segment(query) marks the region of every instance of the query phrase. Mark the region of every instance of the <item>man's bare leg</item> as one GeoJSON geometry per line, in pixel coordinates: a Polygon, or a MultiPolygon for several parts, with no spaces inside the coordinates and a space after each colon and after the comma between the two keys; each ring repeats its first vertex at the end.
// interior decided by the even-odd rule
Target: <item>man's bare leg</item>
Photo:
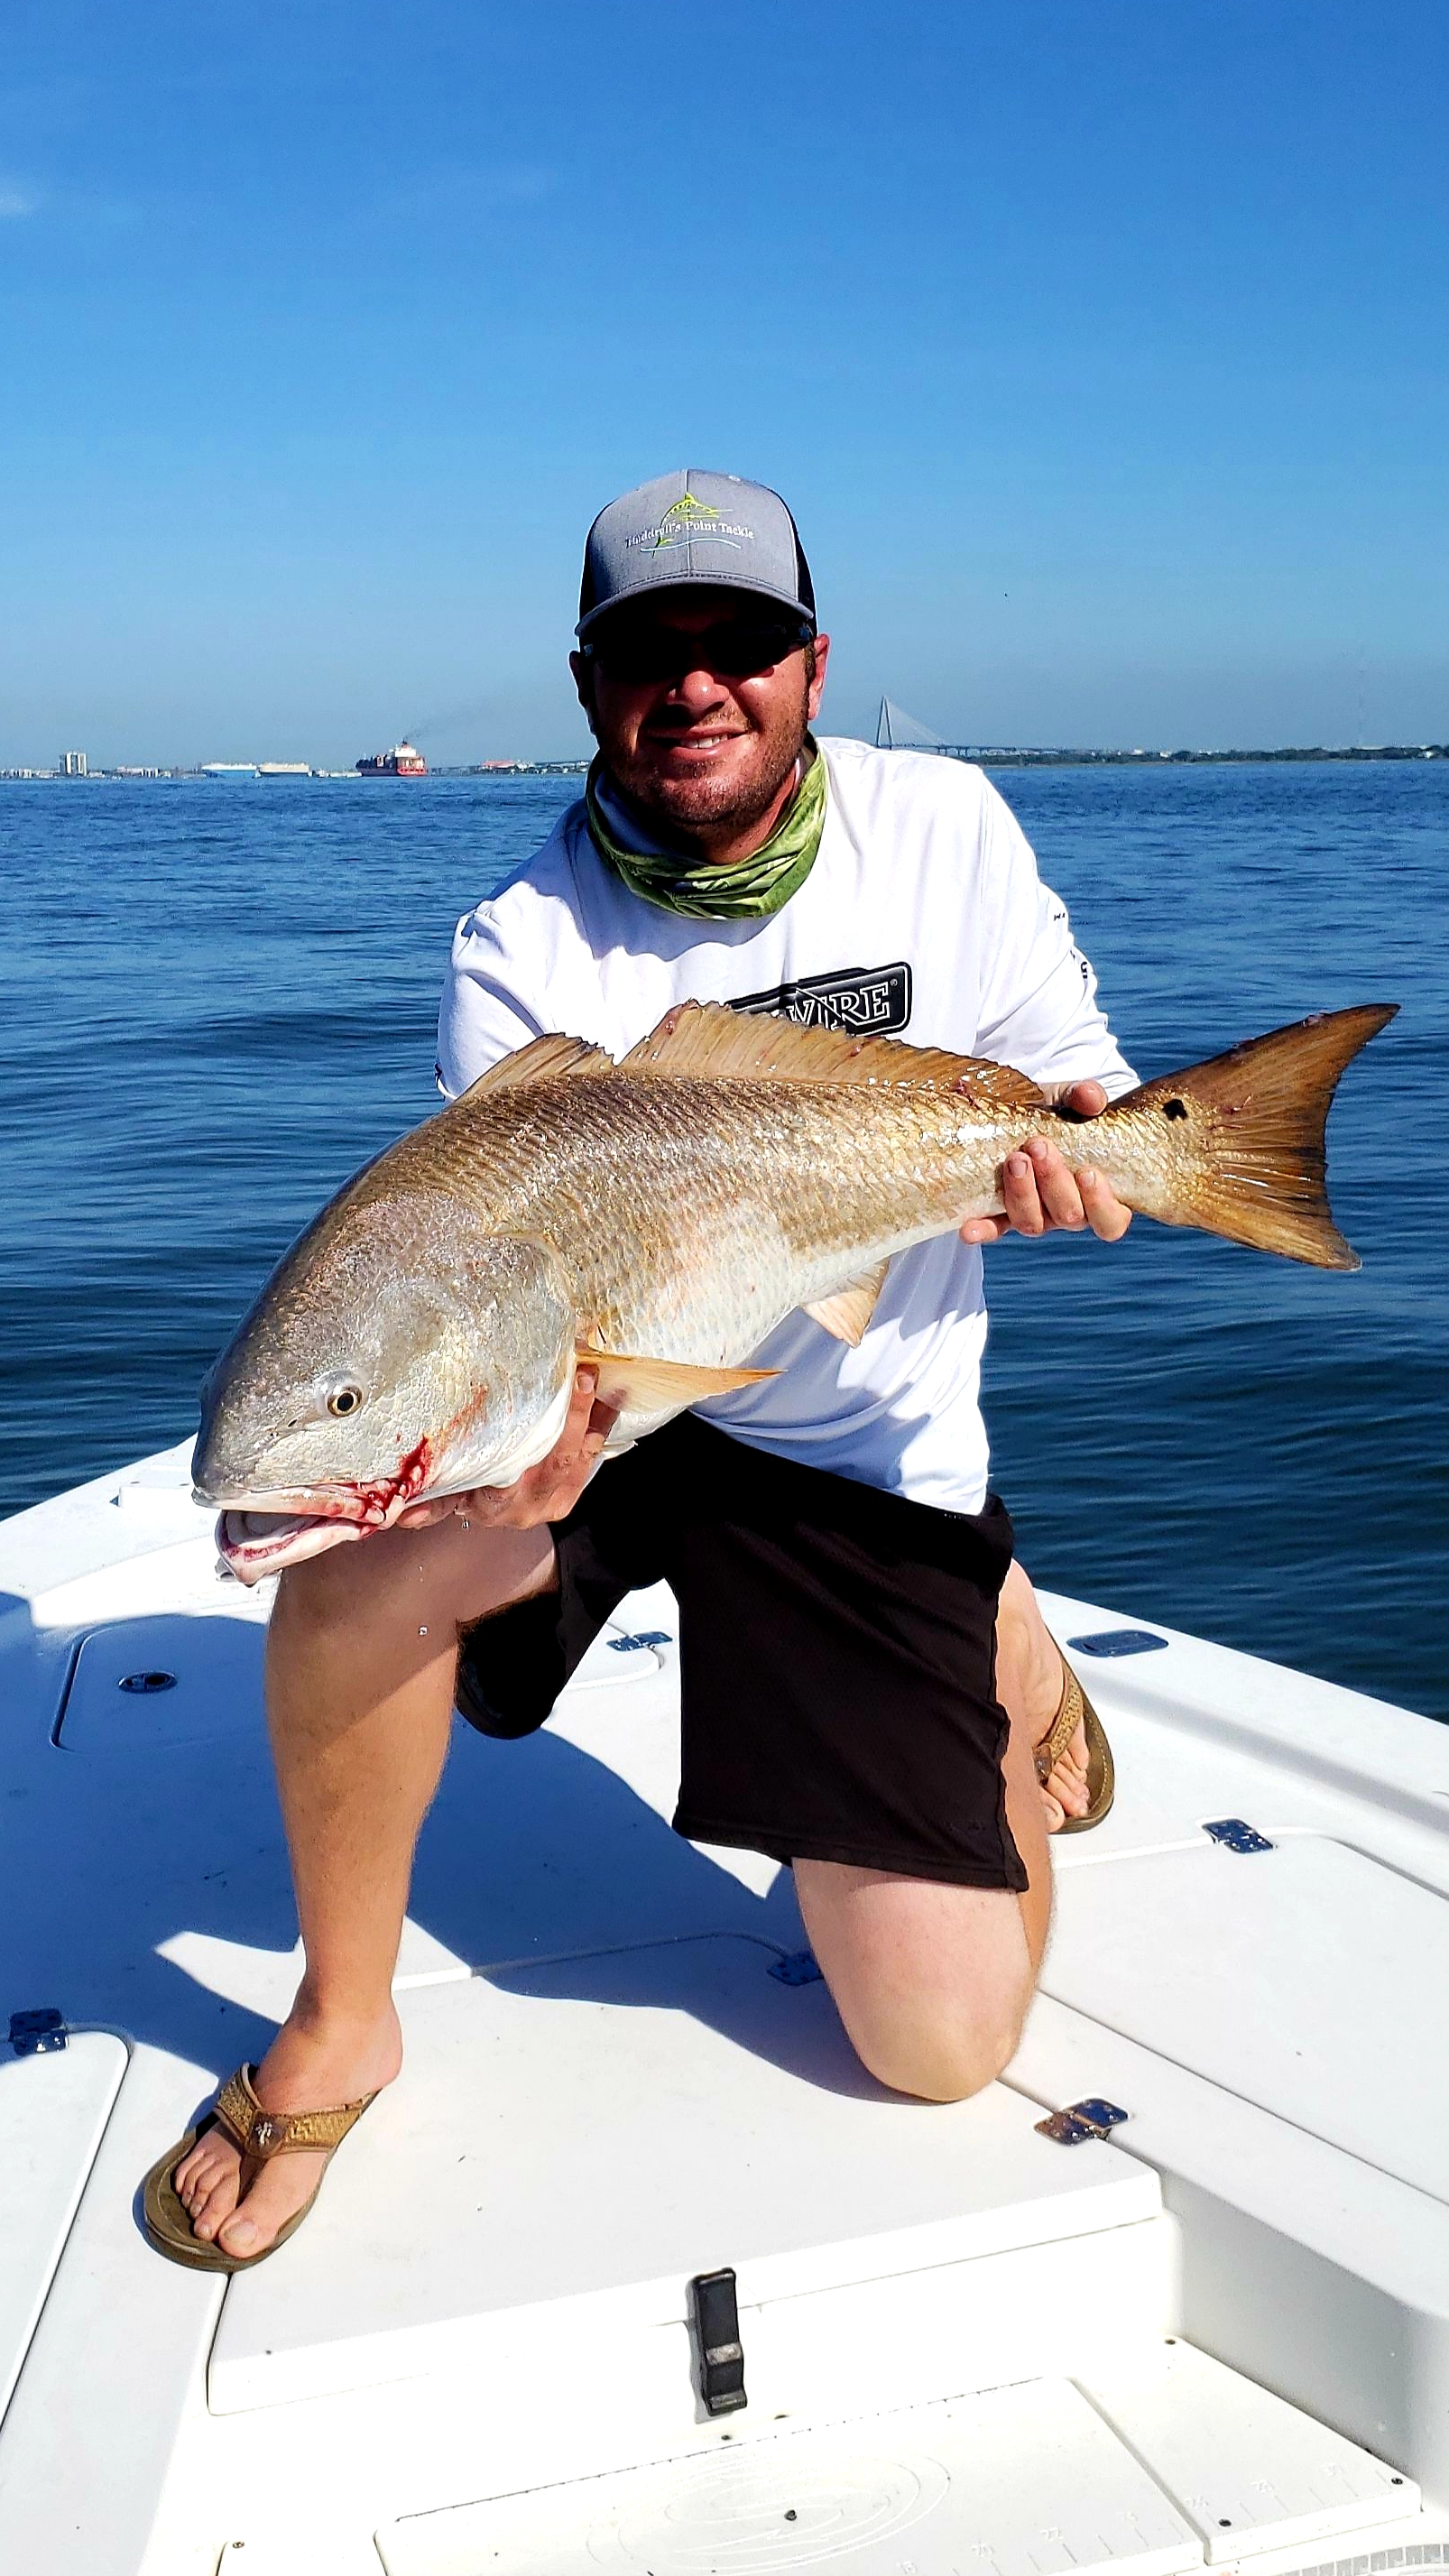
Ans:
{"type": "Polygon", "coordinates": [[[1050,1922],[1051,1878],[1046,1816],[1034,1764],[1034,1745],[1042,1731],[1023,1715],[1013,1715],[1003,1766],[1008,1820],[1030,1883],[1024,1892],[962,1888],[875,1870],[802,1859],[795,1866],[797,1892],[810,1942],[856,2052],[878,2080],[902,2092],[940,2101],[963,2098],[993,2081],[1014,2054],[1041,1965],[1050,1922]]]}
{"type": "MultiPolygon", "coordinates": [[[[339,2105],[390,2083],[401,2065],[401,2038],[391,1990],[417,1835],[438,1783],[449,1740],[460,1633],[492,1612],[549,1584],[555,1558],[546,1522],[570,1508],[596,1459],[610,1418],[593,1405],[593,1376],[583,1372],[563,1438],[552,1457],[505,1493],[459,1498],[457,1505],[419,1507],[406,1527],[337,1548],[287,1571],[281,1582],[267,1645],[268,1715],[305,1955],[304,1976],[291,2012],[257,2070],[256,2088],[265,2109],[295,2111],[339,2105]]],[[[260,2252],[310,2195],[324,2159],[298,2150],[263,2165],[237,2210],[241,2162],[234,2144],[212,2129],[177,2169],[177,2187],[198,2236],[241,2256],[260,2252]]]]}
{"type": "MultiPolygon", "coordinates": [[[[500,1607],[548,1585],[554,1560],[545,1522],[570,1508],[597,1457],[610,1416],[592,1403],[592,1378],[581,1372],[568,1426],[555,1454],[508,1493],[460,1498],[456,1505],[418,1507],[407,1528],[333,1550],[284,1577],[269,1636],[268,1691],[272,1736],[307,1963],[295,2005],[256,2073],[263,2106],[279,2111],[323,2108],[380,2088],[398,2074],[402,2049],[391,1989],[416,1839],[446,1757],[460,1632],[500,1607]]],[[[1030,1858],[1052,1809],[1036,1785],[1031,1751],[1056,1710],[1035,1705],[1061,1668],[1024,1577],[1003,1600],[998,1662],[1000,1694],[1012,1717],[1007,1807],[1033,1886],[1024,1899],[886,1880],[896,1896],[874,1894],[883,1874],[820,1868],[824,1894],[810,1899],[827,1972],[867,2065],[907,2090],[958,2092],[990,2079],[1007,2031],[1011,2050],[1044,1944],[1050,1893],[1046,1867],[1030,1858]],[[887,2073],[874,2028],[894,1976],[912,2001],[887,2073]],[[934,1988],[916,1967],[924,1948],[938,1959],[934,1988]],[[975,2002],[963,2018],[967,1970],[975,2002]]],[[[199,2236],[240,2255],[261,2251],[314,2188],[320,2159],[297,2152],[262,2168],[238,2213],[239,2154],[221,2133],[209,2131],[178,2169],[177,2186],[199,2236]]]]}
{"type": "MultiPolygon", "coordinates": [[[[299,2112],[349,2101],[391,2082],[401,2067],[401,2038],[391,1991],[416,1839],[441,1774],[450,1730],[460,1629],[549,1579],[554,1551],[547,1530],[472,1530],[455,1517],[433,1529],[393,1532],[327,1553],[282,1576],[266,1653],[269,1723],[305,1954],[304,1976],[289,2017],[258,2068],[257,2091],[266,2109],[299,2112]]],[[[177,2187],[198,2235],[240,2255],[257,2251],[310,2195],[324,2159],[291,2152],[263,2166],[235,2218],[240,2158],[224,2134],[210,2130],[178,2171],[177,2187]]]]}

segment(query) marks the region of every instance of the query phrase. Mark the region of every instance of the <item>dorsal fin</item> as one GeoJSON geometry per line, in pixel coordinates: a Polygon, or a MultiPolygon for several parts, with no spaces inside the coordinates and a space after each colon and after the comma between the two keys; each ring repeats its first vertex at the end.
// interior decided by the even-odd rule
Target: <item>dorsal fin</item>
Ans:
{"type": "Polygon", "coordinates": [[[612,1073],[615,1065],[607,1053],[584,1040],[559,1034],[545,1034],[527,1043],[489,1068],[458,1098],[475,1099],[488,1093],[559,1078],[612,1073]]]}
{"type": "Polygon", "coordinates": [[[686,1002],[671,1009],[653,1032],[623,1058],[620,1070],[695,1077],[950,1087],[1002,1105],[1036,1105],[1045,1098],[1038,1086],[1011,1068],[944,1050],[808,1027],[781,1015],[739,1013],[722,1004],[686,1002]]]}

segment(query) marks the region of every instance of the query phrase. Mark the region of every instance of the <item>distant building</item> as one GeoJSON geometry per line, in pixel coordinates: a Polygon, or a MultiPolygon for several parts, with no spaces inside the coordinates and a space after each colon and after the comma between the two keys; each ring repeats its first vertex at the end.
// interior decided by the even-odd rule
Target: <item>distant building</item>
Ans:
{"type": "Polygon", "coordinates": [[[86,777],[88,773],[88,759],[85,751],[75,750],[62,751],[59,763],[59,772],[63,777],[86,777]]]}

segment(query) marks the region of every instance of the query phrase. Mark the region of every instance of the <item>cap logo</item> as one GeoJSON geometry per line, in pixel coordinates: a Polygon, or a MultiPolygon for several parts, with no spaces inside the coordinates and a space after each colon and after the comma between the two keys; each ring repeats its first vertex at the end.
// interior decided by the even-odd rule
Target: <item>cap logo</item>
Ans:
{"type": "Polygon", "coordinates": [[[712,506],[702,503],[687,489],[665,514],[655,542],[657,548],[689,536],[697,523],[720,523],[720,512],[712,506]]]}
{"type": "Polygon", "coordinates": [[[696,535],[737,550],[742,542],[753,542],[756,532],[751,525],[726,521],[715,507],[699,500],[688,490],[666,510],[662,519],[629,535],[624,542],[628,552],[646,547],[655,552],[690,542],[696,535]]]}

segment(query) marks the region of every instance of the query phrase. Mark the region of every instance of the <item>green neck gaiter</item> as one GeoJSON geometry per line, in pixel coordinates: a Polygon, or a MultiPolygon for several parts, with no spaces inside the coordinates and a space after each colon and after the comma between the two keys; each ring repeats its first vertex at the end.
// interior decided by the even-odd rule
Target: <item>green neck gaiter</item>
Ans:
{"type": "Polygon", "coordinates": [[[804,882],[814,864],[825,820],[828,788],[825,761],[811,742],[812,760],[791,803],[763,847],[735,864],[711,865],[673,853],[633,851],[620,844],[602,812],[596,789],[603,765],[597,758],[588,773],[585,796],[589,832],[598,852],[632,890],[650,902],[676,913],[709,920],[761,919],[779,911],[804,882]]]}

